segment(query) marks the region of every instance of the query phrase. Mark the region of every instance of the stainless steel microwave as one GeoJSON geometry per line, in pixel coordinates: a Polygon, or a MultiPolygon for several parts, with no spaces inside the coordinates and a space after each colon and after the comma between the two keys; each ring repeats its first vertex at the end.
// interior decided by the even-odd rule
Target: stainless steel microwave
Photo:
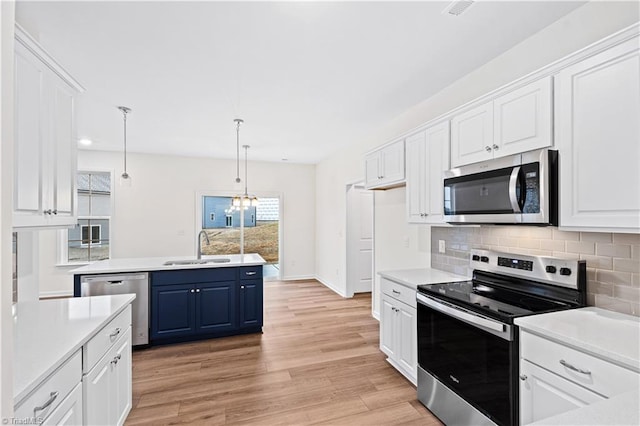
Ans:
{"type": "Polygon", "coordinates": [[[465,166],[445,172],[444,187],[444,217],[448,223],[466,223],[552,225],[558,225],[558,155],[556,150],[542,149],[465,166]]]}

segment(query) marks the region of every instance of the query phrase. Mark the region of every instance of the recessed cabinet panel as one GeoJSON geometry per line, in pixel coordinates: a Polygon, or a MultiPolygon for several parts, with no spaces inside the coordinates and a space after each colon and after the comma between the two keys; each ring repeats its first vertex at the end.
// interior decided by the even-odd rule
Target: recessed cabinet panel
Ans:
{"type": "Polygon", "coordinates": [[[640,127],[637,120],[640,115],[640,44],[637,37],[624,43],[562,70],[556,77],[556,139],[561,163],[560,172],[560,227],[595,227],[621,229],[621,232],[640,232],[640,174],[637,169],[640,156],[640,127]]]}
{"type": "Polygon", "coordinates": [[[453,167],[457,167],[463,165],[487,160],[493,158],[493,103],[489,102],[456,116],[451,121],[451,162],[453,167]]]}
{"type": "Polygon", "coordinates": [[[194,289],[193,285],[187,284],[181,284],[179,285],[172,285],[152,287],[152,338],[164,338],[172,336],[180,336],[192,334],[195,330],[195,312],[194,289]]]}
{"type": "Polygon", "coordinates": [[[406,175],[407,179],[406,188],[407,218],[409,223],[421,223],[425,221],[426,205],[426,201],[428,192],[426,174],[427,165],[426,140],[426,132],[423,131],[406,139],[406,175]]]}
{"type": "Polygon", "coordinates": [[[262,286],[263,284],[261,280],[249,280],[245,281],[241,281],[239,299],[240,313],[240,327],[249,327],[262,325],[263,319],[263,291],[262,286]]]}
{"type": "Polygon", "coordinates": [[[237,327],[235,318],[236,312],[234,308],[234,303],[236,299],[236,293],[235,291],[236,281],[202,284],[196,285],[197,320],[196,327],[201,330],[216,331],[229,330],[237,327]]]}
{"type": "Polygon", "coordinates": [[[54,85],[54,116],[52,132],[54,141],[53,145],[55,161],[54,181],[52,182],[54,186],[52,193],[53,197],[52,204],[55,210],[54,219],[59,220],[67,219],[74,215],[76,194],[75,195],[76,157],[76,146],[73,115],[74,111],[74,96],[72,90],[62,82],[58,81],[54,85]]]}
{"type": "Polygon", "coordinates": [[[380,341],[380,348],[388,357],[395,357],[396,346],[395,343],[395,330],[396,326],[394,300],[391,298],[383,294],[381,301],[380,341]]]}
{"type": "Polygon", "coordinates": [[[547,77],[498,98],[494,102],[494,158],[552,146],[552,77],[547,77]]]}
{"type": "Polygon", "coordinates": [[[41,135],[47,131],[44,122],[46,112],[44,108],[44,65],[40,63],[27,52],[20,44],[16,44],[15,68],[15,137],[17,142],[14,146],[15,157],[14,168],[15,179],[14,186],[14,222],[23,216],[27,216],[27,224],[29,215],[40,215],[42,210],[41,200],[44,193],[43,187],[42,152],[42,140],[41,135]]]}

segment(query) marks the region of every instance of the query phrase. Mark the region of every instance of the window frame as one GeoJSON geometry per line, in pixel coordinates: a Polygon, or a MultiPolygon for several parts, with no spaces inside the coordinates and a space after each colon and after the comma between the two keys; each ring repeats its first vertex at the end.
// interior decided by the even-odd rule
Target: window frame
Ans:
{"type": "MultiPolygon", "coordinates": [[[[110,190],[110,204],[111,216],[95,216],[77,215],[76,220],[108,220],[109,224],[109,260],[112,256],[113,238],[114,229],[113,222],[113,218],[115,210],[115,199],[116,185],[114,183],[114,169],[91,168],[92,169],[78,169],[76,172],[76,180],[78,174],[102,174],[109,173],[111,185],[110,190]]],[[[69,228],[58,230],[57,237],[58,257],[56,265],[60,267],[87,265],[97,261],[78,261],[70,262],[68,259],[68,234],[69,228]]],[[[100,246],[103,243],[101,242],[92,245],[100,246]]],[[[88,246],[81,243],[81,247],[88,246]]],[[[102,238],[102,229],[99,234],[102,238]]],[[[93,226],[102,226],[100,225],[90,225],[93,226]]],[[[77,195],[77,187],[76,192],[77,195]]]]}

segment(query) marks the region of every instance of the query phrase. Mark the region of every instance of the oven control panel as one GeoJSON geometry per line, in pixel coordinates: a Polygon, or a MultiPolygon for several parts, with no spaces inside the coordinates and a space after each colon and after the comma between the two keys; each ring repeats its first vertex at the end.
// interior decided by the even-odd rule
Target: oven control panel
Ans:
{"type": "Polygon", "coordinates": [[[551,284],[571,288],[578,288],[586,278],[586,262],[582,261],[550,257],[496,252],[488,250],[472,249],[470,257],[470,268],[485,271],[537,280],[551,284]]]}

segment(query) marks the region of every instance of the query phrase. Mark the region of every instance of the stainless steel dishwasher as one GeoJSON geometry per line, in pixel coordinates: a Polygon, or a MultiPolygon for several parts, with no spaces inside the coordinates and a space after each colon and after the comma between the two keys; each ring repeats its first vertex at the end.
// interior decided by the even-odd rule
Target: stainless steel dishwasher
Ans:
{"type": "Polygon", "coordinates": [[[149,278],[148,273],[134,273],[128,274],[92,275],[82,276],[80,282],[80,297],[88,296],[111,295],[133,293],[137,295],[132,304],[132,346],[149,344],[149,278]]]}

